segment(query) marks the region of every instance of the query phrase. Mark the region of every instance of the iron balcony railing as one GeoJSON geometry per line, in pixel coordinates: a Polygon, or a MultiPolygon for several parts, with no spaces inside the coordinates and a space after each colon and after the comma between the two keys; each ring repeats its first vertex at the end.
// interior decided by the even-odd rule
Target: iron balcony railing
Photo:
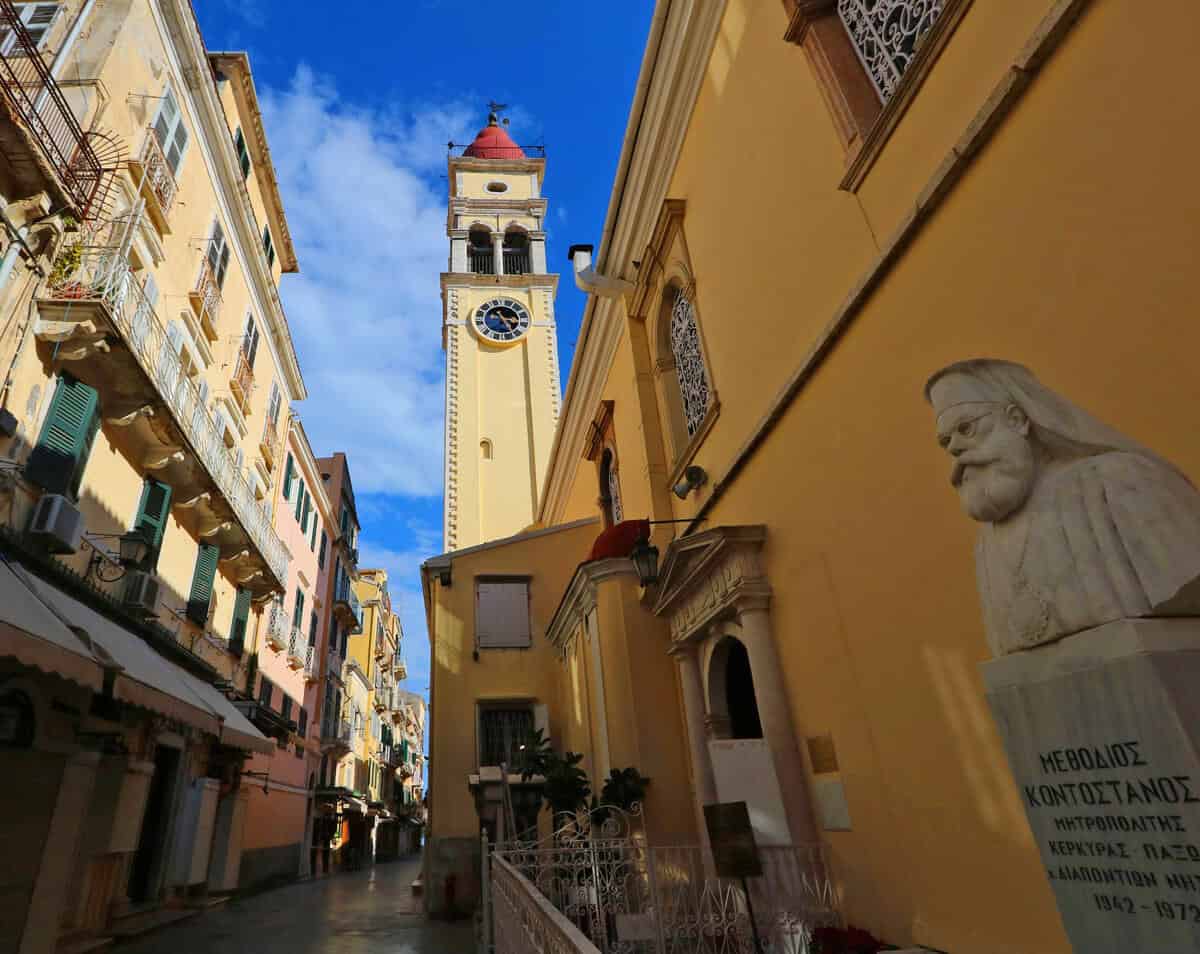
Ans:
{"type": "Polygon", "coordinates": [[[294,669],[302,668],[304,664],[306,646],[306,637],[298,627],[293,627],[289,637],[287,657],[289,666],[294,669]]]}
{"type": "Polygon", "coordinates": [[[340,683],[343,681],[343,658],[337,649],[331,648],[327,655],[327,677],[336,680],[340,683]]]}
{"type": "Polygon", "coordinates": [[[141,157],[145,185],[150,189],[158,203],[163,217],[168,216],[173,206],[178,190],[178,185],[174,174],[163,153],[154,130],[150,129],[147,134],[141,157]]]}
{"type": "Polygon", "coordinates": [[[405,658],[398,651],[394,657],[392,668],[392,672],[395,679],[399,681],[407,680],[407,670],[405,658]]]}
{"type": "Polygon", "coordinates": [[[338,745],[349,747],[352,733],[350,722],[345,717],[323,721],[321,735],[321,744],[325,746],[338,745]]]}
{"type": "Polygon", "coordinates": [[[265,639],[269,647],[275,650],[283,650],[287,644],[287,637],[289,622],[283,608],[282,600],[276,598],[270,604],[267,616],[265,639]]]}
{"type": "Polygon", "coordinates": [[[235,360],[233,373],[230,379],[231,390],[236,398],[243,413],[248,413],[250,399],[253,389],[254,376],[252,367],[244,350],[239,350],[235,360]]]}
{"type": "Polygon", "coordinates": [[[206,321],[215,329],[216,324],[222,302],[221,289],[212,265],[206,254],[202,257],[200,269],[195,286],[191,294],[191,298],[201,320],[206,321]]]}
{"type": "Polygon", "coordinates": [[[264,421],[263,429],[259,444],[260,451],[269,468],[273,469],[280,455],[280,447],[281,441],[276,429],[278,424],[269,418],[264,421]]]}
{"type": "Polygon", "coordinates": [[[528,250],[503,249],[503,258],[504,274],[511,275],[529,274],[530,270],[530,255],[528,250]]]}
{"type": "Polygon", "coordinates": [[[9,39],[5,46],[9,52],[0,53],[0,88],[14,116],[28,129],[31,138],[70,198],[80,219],[84,221],[94,219],[103,205],[102,187],[106,173],[94,148],[90,134],[84,132],[21,18],[16,4],[10,0],[0,0],[0,25],[9,39]]]}
{"type": "Polygon", "coordinates": [[[279,584],[285,584],[290,554],[274,530],[266,512],[257,505],[252,485],[223,440],[223,429],[190,377],[184,373],[179,354],[119,248],[109,247],[84,247],[77,270],[48,291],[46,298],[101,301],[108,309],[114,326],[164,401],[178,425],[246,533],[279,584]]]}
{"type": "Polygon", "coordinates": [[[303,669],[305,681],[310,683],[317,681],[319,677],[318,666],[319,657],[313,644],[308,644],[305,650],[304,663],[303,669]]]}
{"type": "Polygon", "coordinates": [[[494,254],[492,249],[468,247],[468,264],[470,272],[478,274],[494,274],[494,254]]]}

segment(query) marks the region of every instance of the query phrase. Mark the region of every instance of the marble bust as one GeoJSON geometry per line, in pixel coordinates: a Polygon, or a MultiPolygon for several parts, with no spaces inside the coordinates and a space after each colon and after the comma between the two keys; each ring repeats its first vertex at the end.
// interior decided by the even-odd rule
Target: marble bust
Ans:
{"type": "Polygon", "coordinates": [[[935,413],[938,442],[952,457],[951,482],[967,515],[981,524],[976,550],[977,582],[991,651],[998,656],[1028,649],[1119,618],[1200,615],[1200,493],[1177,468],[1042,385],[1026,367],[1006,361],[978,359],[954,363],[933,374],[924,390],[935,413]]]}

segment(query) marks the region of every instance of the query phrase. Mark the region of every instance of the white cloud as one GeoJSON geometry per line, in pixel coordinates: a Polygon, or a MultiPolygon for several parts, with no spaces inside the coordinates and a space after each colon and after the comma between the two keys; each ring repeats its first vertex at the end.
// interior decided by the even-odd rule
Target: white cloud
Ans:
{"type": "Polygon", "coordinates": [[[448,140],[464,141],[478,121],[477,111],[458,103],[374,110],[347,105],[334,87],[301,66],[287,90],[267,90],[262,97],[264,115],[301,273],[285,277],[280,287],[311,399],[298,408],[317,453],[347,452],[357,491],[430,497],[440,493],[442,480],[442,395],[441,308],[437,275],[447,267],[445,182],[438,178],[448,140]]]}

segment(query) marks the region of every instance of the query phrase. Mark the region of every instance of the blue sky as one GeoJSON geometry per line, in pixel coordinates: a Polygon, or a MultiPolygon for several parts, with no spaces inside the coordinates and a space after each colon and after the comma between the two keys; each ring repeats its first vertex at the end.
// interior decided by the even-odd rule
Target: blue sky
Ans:
{"type": "Polygon", "coordinates": [[[563,384],[569,369],[585,301],[570,277],[565,251],[571,243],[598,242],[652,11],[652,0],[611,0],[602,10],[561,0],[490,2],[428,0],[342,5],[274,0],[194,0],[208,49],[248,51],[302,273],[283,277],[281,291],[310,396],[298,409],[317,455],[346,451],[358,499],[363,565],[386,567],[405,630],[410,690],[427,691],[430,657],[417,572],[421,560],[441,551],[443,384],[438,274],[446,268],[446,141],[468,142],[485,121],[489,99],[510,104],[511,133],[520,144],[545,143],[547,150],[548,262],[563,274],[556,305],[563,384]]]}

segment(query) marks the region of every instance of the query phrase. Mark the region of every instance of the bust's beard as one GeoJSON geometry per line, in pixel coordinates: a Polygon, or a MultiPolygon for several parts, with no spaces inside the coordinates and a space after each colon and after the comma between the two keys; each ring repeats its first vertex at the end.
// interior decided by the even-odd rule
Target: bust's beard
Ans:
{"type": "Polygon", "coordinates": [[[1004,457],[985,464],[967,466],[957,488],[962,506],[969,517],[979,522],[996,523],[1003,521],[1021,509],[1029,498],[1036,476],[1036,469],[1032,454],[1026,443],[1026,453],[1018,453],[1014,457],[1004,457]]]}

